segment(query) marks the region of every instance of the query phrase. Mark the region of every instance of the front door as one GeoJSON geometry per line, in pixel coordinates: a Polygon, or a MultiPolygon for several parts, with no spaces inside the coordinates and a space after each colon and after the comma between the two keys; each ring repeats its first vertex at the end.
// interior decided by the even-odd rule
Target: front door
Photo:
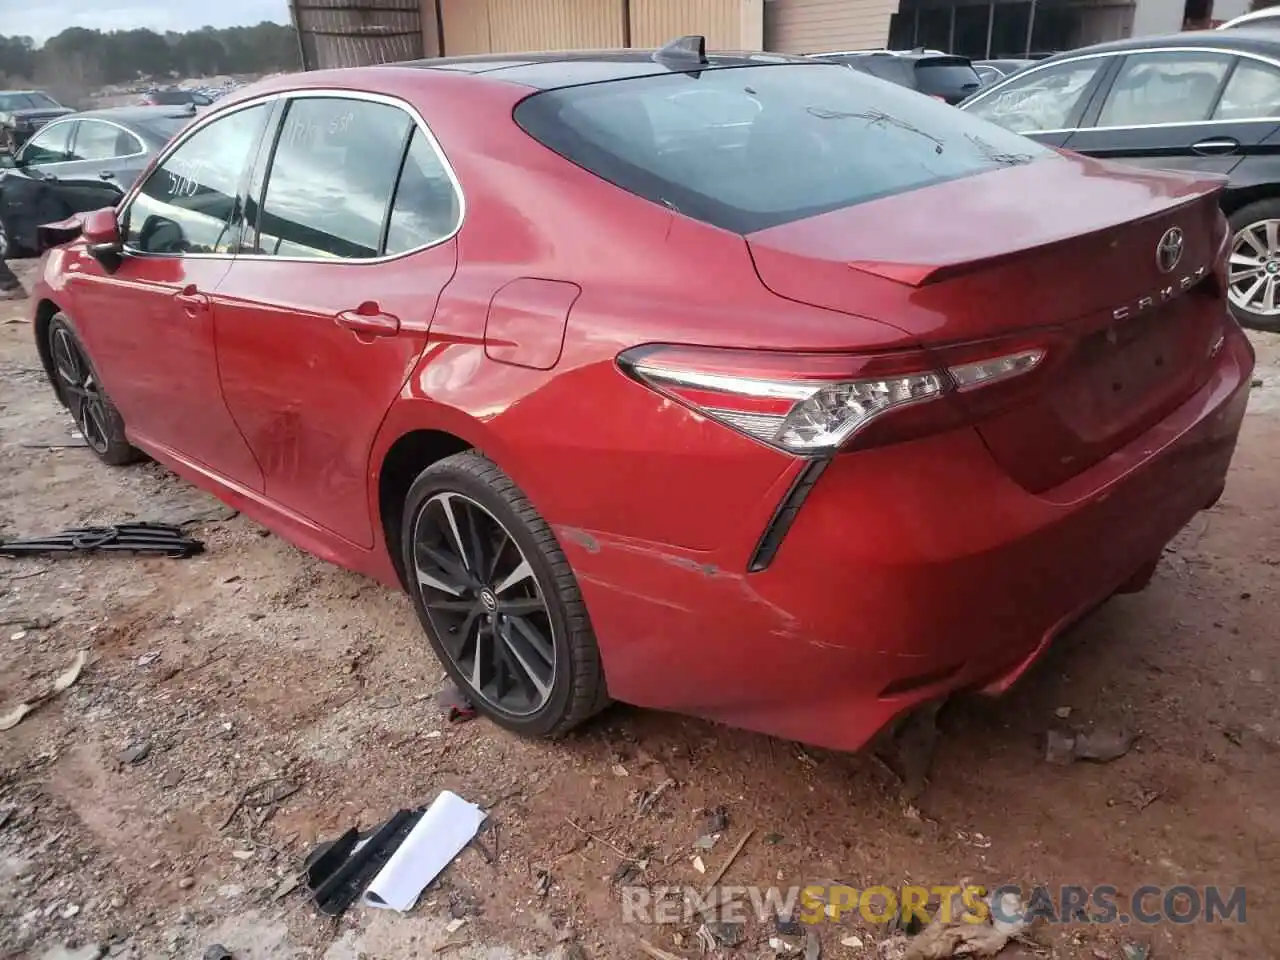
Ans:
{"type": "Polygon", "coordinates": [[[37,229],[41,224],[61,220],[70,214],[56,190],[60,175],[68,167],[70,145],[77,120],[61,120],[46,126],[25,143],[14,158],[14,166],[5,171],[0,183],[0,214],[3,218],[9,249],[38,253],[37,229]]]}
{"type": "Polygon", "coordinates": [[[1105,96],[1099,98],[1082,125],[1066,142],[1068,149],[1103,159],[1110,159],[1148,168],[1230,175],[1245,157],[1265,149],[1268,136],[1280,125],[1280,121],[1267,116],[1274,110],[1280,84],[1276,83],[1276,68],[1260,62],[1211,51],[1178,50],[1127,54],[1105,96]],[[1272,98],[1264,105],[1256,102],[1261,90],[1272,98]]]}
{"type": "Polygon", "coordinates": [[[123,417],[130,436],[142,446],[170,452],[224,478],[255,490],[262,490],[261,471],[225,406],[220,390],[214,335],[221,285],[232,265],[240,229],[240,197],[270,109],[258,104],[226,115],[186,137],[152,172],[121,213],[126,252],[117,270],[108,273],[94,262],[71,274],[73,317],[100,367],[99,373],[123,417]]]}
{"type": "Polygon", "coordinates": [[[223,390],[227,405],[263,468],[266,494],[279,504],[355,544],[368,547],[374,540],[368,497],[369,457],[377,429],[422,353],[437,300],[456,268],[460,200],[452,176],[427,132],[399,104],[300,94],[287,104],[269,172],[255,180],[252,230],[219,290],[216,330],[223,390]]]}

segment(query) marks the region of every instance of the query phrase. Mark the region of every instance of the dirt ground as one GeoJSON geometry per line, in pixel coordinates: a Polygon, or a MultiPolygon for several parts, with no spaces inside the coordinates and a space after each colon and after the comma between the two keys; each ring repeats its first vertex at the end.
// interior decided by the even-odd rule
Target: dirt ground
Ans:
{"type": "MultiPolygon", "coordinates": [[[[724,882],[761,885],[946,883],[1113,884],[1124,896],[1143,884],[1246,886],[1246,923],[1042,926],[1003,957],[1108,958],[1207,959],[1279,957],[1280,756],[1280,590],[1280,337],[1258,337],[1260,372],[1226,497],[1179,536],[1145,593],[1114,599],[1054,648],[1041,665],[1003,700],[954,702],[942,716],[943,738],[925,794],[909,808],[885,768],[868,757],[831,754],[683,718],[616,706],[566,743],[520,741],[483,721],[448,725],[433,699],[443,682],[405,598],[307,556],[152,464],[113,471],[79,448],[42,449],[71,439],[72,426],[43,379],[21,304],[0,305],[0,532],[28,534],[130,519],[187,523],[208,548],[189,561],[116,557],[0,561],[0,713],[6,712],[89,651],[80,680],[0,737],[0,957],[200,957],[211,943],[224,943],[237,958],[448,957],[502,959],[526,955],[638,957],[641,938],[685,958],[697,954],[696,925],[653,926],[623,923],[614,878],[624,854],[648,861],[641,883],[705,884],[748,828],[756,831],[724,882]],[[484,835],[495,862],[468,848],[408,916],[354,907],[337,923],[321,917],[301,892],[274,896],[315,842],[430,800],[444,787],[488,807],[498,831],[484,835]],[[1096,727],[1139,731],[1136,748],[1112,764],[1046,764],[1042,739],[1051,727],[1096,727]],[[231,814],[246,789],[272,776],[299,789],[276,805],[231,814]],[[726,807],[730,826],[712,850],[693,850],[708,808],[726,807]],[[675,782],[642,814],[637,799],[669,777],[675,782]]],[[[817,929],[826,957],[878,958],[887,933],[852,915],[817,929]]],[[[752,921],[730,957],[773,957],[771,926],[752,921]]]]}

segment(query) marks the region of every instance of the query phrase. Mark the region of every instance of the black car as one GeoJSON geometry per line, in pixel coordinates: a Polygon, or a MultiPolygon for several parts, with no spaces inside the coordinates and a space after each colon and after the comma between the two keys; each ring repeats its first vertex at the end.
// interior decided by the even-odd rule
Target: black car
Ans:
{"type": "Polygon", "coordinates": [[[920,92],[952,104],[957,104],[979,89],[982,83],[969,58],[926,51],[899,52],[871,51],[823,55],[815,58],[842,63],[854,69],[920,92]]]}
{"type": "Polygon", "coordinates": [[[12,154],[41,127],[52,120],[75,112],[59,103],[47,94],[37,90],[0,90],[0,150],[12,154]]]}
{"type": "Polygon", "coordinates": [[[1232,308],[1240,323],[1257,329],[1280,330],[1280,31],[1242,28],[1228,31],[1199,31],[1101,44],[1047,58],[987,88],[960,105],[965,110],[1047,144],[1089,155],[1149,167],[1221,174],[1230,178],[1221,203],[1234,231],[1228,293],[1232,308]]]}
{"type": "Polygon", "coordinates": [[[158,151],[195,116],[192,108],[154,107],[126,107],[75,113],[47,124],[21,147],[15,156],[0,156],[0,256],[9,258],[40,253],[36,230],[40,225],[64,219],[75,213],[115,205],[158,151]]]}

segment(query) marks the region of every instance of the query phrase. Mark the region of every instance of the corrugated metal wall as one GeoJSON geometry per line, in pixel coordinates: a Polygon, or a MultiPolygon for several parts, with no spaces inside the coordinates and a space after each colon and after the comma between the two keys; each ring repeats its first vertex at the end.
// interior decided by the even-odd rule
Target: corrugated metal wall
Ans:
{"type": "Polygon", "coordinates": [[[622,0],[488,0],[492,48],[498,51],[514,51],[618,48],[624,45],[622,0]]]}
{"type": "Polygon", "coordinates": [[[623,0],[439,0],[444,28],[444,53],[449,56],[489,52],[509,52],[623,47],[624,43],[623,0]]]}
{"type": "Polygon", "coordinates": [[[298,30],[305,69],[320,69],[402,61],[420,58],[423,54],[423,38],[421,20],[421,0],[290,0],[294,20],[298,30]]]}
{"type": "Polygon", "coordinates": [[[708,49],[725,50],[757,50],[763,47],[763,18],[764,0],[630,0],[631,20],[631,45],[638,48],[657,47],[681,35],[700,34],[706,36],[708,49]]]}
{"type": "MultiPolygon", "coordinates": [[[[443,23],[444,55],[450,56],[476,53],[611,48],[632,47],[657,47],[681,35],[703,34],[710,49],[761,49],[764,42],[764,0],[516,0],[421,0],[423,21],[434,18],[437,2],[443,23]]],[[[423,25],[428,56],[437,54],[433,26],[423,25]]]]}
{"type": "Polygon", "coordinates": [[[768,0],[764,5],[764,38],[767,49],[793,53],[803,53],[883,47],[887,44],[891,17],[898,11],[898,0],[768,0]]]}

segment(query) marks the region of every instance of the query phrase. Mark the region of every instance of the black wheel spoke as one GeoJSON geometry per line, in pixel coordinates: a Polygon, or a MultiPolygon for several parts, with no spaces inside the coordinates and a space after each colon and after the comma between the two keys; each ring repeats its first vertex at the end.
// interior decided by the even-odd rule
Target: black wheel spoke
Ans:
{"type": "Polygon", "coordinates": [[[533,597],[508,600],[500,598],[498,608],[499,613],[512,617],[520,617],[543,611],[546,607],[540,598],[533,597]]]}
{"type": "Polygon", "coordinates": [[[533,579],[533,571],[527,560],[521,555],[516,567],[495,583],[493,590],[500,597],[508,591],[533,579]]]}
{"type": "Polygon", "coordinates": [[[550,663],[542,662],[518,628],[513,628],[511,620],[500,625],[498,635],[507,654],[507,662],[511,669],[512,678],[529,692],[544,700],[550,695],[551,689],[550,663]]]}
{"type": "Polygon", "coordinates": [[[473,579],[459,562],[442,551],[424,544],[418,543],[417,550],[432,562],[425,569],[420,559],[417,571],[419,582],[424,585],[431,586],[459,597],[474,585],[473,579]]]}
{"type": "Polygon", "coordinates": [[[480,610],[477,603],[472,600],[429,600],[424,603],[429,609],[445,612],[459,612],[466,613],[480,610]]]}
{"type": "Polygon", "coordinates": [[[554,660],[554,647],[544,634],[529,618],[513,616],[505,619],[511,628],[510,632],[513,638],[519,638],[518,642],[523,645],[527,645],[537,655],[541,662],[549,666],[554,660]]]}

